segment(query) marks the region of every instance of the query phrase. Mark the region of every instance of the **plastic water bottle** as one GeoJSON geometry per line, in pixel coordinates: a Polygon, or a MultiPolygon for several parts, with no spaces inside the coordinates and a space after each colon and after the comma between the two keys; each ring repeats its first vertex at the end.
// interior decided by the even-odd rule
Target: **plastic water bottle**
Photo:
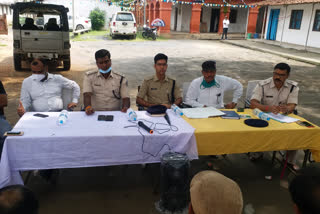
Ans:
{"type": "Polygon", "coordinates": [[[171,108],[174,112],[176,115],[181,116],[183,115],[183,112],[182,111],[177,105],[173,104],[172,103],[171,108]]]}
{"type": "Polygon", "coordinates": [[[253,114],[259,118],[263,120],[268,121],[270,120],[270,116],[269,118],[268,114],[265,113],[260,110],[261,109],[256,108],[253,110],[253,114]]]}
{"type": "Polygon", "coordinates": [[[67,122],[69,113],[68,112],[67,110],[62,110],[59,115],[58,120],[58,125],[63,125],[67,122]]]}
{"type": "Polygon", "coordinates": [[[137,115],[133,109],[129,108],[127,111],[128,119],[131,121],[137,121],[137,115]]]}

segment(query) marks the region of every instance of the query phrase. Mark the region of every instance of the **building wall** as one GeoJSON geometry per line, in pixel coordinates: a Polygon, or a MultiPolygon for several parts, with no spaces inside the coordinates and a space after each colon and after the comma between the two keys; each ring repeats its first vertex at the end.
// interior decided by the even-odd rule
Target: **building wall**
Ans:
{"type": "Polygon", "coordinates": [[[7,22],[8,24],[12,24],[12,13],[13,13],[12,9],[11,9],[9,4],[1,4],[0,2],[0,15],[6,14],[7,22]]]}
{"type": "Polygon", "coordinates": [[[266,32],[265,37],[267,36],[270,13],[271,9],[280,9],[279,20],[277,30],[276,41],[280,41],[288,43],[296,44],[301,45],[305,45],[307,41],[310,19],[311,18],[311,24],[309,33],[308,46],[316,47],[320,47],[320,32],[313,32],[312,29],[314,21],[314,17],[316,9],[320,9],[320,4],[316,4],[314,8],[312,17],[311,17],[312,11],[312,4],[300,4],[296,5],[288,5],[286,11],[286,6],[273,6],[269,7],[267,17],[265,32],[266,32]],[[291,14],[292,10],[303,10],[303,15],[301,24],[301,28],[299,30],[293,29],[289,29],[291,14]]]}
{"type": "MultiPolygon", "coordinates": [[[[107,25],[108,27],[109,20],[115,12],[121,11],[121,8],[113,5],[109,6],[106,2],[102,2],[94,0],[84,0],[78,1],[80,0],[75,0],[75,8],[74,6],[75,12],[75,16],[84,17],[89,17],[91,11],[97,8],[106,12],[106,17],[107,25]]],[[[72,0],[44,0],[44,3],[53,4],[57,4],[62,5],[69,8],[69,12],[68,14],[72,15],[72,0]]]]}
{"type": "Polygon", "coordinates": [[[316,47],[320,48],[320,32],[318,31],[312,31],[313,25],[314,24],[315,12],[316,10],[320,10],[320,4],[316,4],[314,7],[314,11],[313,11],[311,27],[310,29],[308,41],[307,45],[312,47],[316,47]]]}
{"type": "Polygon", "coordinates": [[[246,31],[247,17],[248,13],[248,9],[246,8],[232,8],[232,10],[235,9],[237,10],[237,16],[236,23],[230,23],[229,27],[228,32],[233,33],[245,33],[246,31]]]}

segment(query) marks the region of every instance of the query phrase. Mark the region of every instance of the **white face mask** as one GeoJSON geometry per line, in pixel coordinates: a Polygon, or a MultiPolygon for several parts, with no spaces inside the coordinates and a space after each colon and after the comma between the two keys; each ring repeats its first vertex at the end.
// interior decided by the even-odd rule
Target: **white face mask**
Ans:
{"type": "Polygon", "coordinates": [[[32,79],[34,80],[41,81],[44,77],[45,79],[45,74],[32,74],[32,79]]]}

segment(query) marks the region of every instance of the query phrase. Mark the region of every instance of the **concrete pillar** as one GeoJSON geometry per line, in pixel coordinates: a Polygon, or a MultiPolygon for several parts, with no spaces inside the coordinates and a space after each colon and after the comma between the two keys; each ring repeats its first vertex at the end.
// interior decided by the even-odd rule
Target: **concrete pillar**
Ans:
{"type": "Polygon", "coordinates": [[[222,34],[223,30],[223,21],[226,15],[227,16],[229,20],[230,12],[230,7],[221,7],[220,12],[219,24],[218,33],[222,34]]]}
{"type": "Polygon", "coordinates": [[[249,15],[248,20],[247,33],[256,33],[256,26],[258,17],[259,9],[258,7],[253,7],[255,8],[249,8],[249,15]]]}
{"type": "Polygon", "coordinates": [[[159,32],[162,33],[170,33],[171,17],[172,4],[170,1],[169,3],[165,2],[160,2],[160,6],[159,10],[160,14],[160,19],[162,19],[164,21],[165,25],[164,27],[159,27],[159,32]]]}
{"type": "Polygon", "coordinates": [[[201,4],[192,4],[192,10],[190,24],[190,33],[200,33],[200,24],[201,8],[201,4]]]}
{"type": "Polygon", "coordinates": [[[152,2],[150,6],[149,21],[149,26],[151,26],[151,24],[154,19],[154,14],[155,6],[153,2],[152,2]]]}

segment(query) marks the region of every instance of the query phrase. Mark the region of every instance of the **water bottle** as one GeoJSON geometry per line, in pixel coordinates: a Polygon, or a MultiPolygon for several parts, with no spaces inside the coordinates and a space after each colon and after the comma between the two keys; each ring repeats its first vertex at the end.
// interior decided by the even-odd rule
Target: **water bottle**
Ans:
{"type": "Polygon", "coordinates": [[[130,107],[127,111],[128,119],[131,121],[137,121],[137,115],[134,110],[133,111],[130,107]]]}
{"type": "Polygon", "coordinates": [[[260,109],[256,108],[253,110],[253,114],[259,118],[266,121],[269,121],[270,119],[269,115],[261,111],[260,109]]]}
{"type": "Polygon", "coordinates": [[[68,111],[66,110],[62,110],[59,115],[58,120],[58,125],[63,125],[67,122],[68,118],[68,111]]]}
{"type": "Polygon", "coordinates": [[[172,103],[171,108],[174,112],[176,115],[181,116],[183,115],[183,112],[182,111],[177,105],[173,104],[172,103]]]}

